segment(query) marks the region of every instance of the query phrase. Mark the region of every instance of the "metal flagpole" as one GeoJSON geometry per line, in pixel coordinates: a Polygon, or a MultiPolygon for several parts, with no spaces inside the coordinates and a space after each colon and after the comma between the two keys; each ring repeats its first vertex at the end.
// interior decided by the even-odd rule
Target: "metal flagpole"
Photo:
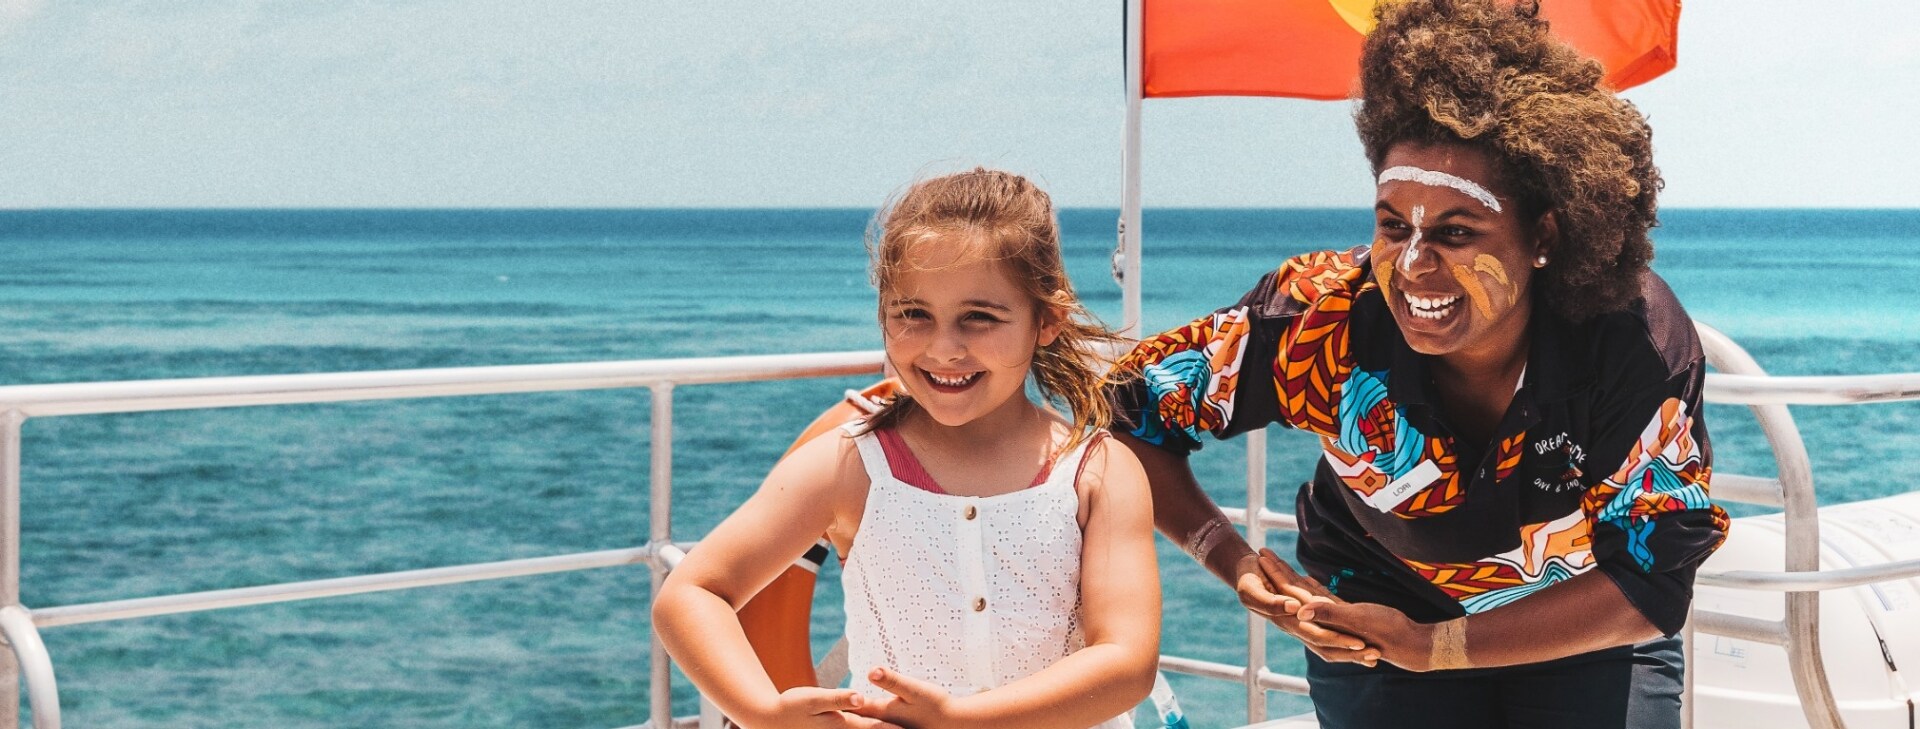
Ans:
{"type": "Polygon", "coordinates": [[[1122,333],[1133,338],[1143,334],[1141,284],[1141,114],[1143,90],[1141,48],[1142,0],[1125,0],[1125,67],[1126,101],[1124,126],[1122,210],[1119,222],[1119,240],[1114,255],[1113,270],[1123,294],[1122,333]]]}

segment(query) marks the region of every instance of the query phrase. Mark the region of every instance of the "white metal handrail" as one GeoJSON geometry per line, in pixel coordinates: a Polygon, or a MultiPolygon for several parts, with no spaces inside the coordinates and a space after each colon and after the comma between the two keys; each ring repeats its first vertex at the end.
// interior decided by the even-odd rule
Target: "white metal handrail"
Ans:
{"type": "MultiPolygon", "coordinates": [[[[37,636],[40,628],[582,569],[646,563],[656,585],[684,552],[671,540],[672,390],[677,385],[879,374],[882,354],[869,351],[684,359],[13,386],[0,387],[0,625],[14,651],[0,653],[0,727],[13,727],[18,718],[16,681],[23,666],[37,729],[58,729],[60,718],[51,662],[37,636]],[[648,386],[652,393],[651,514],[648,544],[632,548],[34,609],[19,605],[20,428],[28,417],[575,390],[648,386]]],[[[1714,402],[1753,404],[1779,460],[1783,442],[1798,448],[1799,467],[1784,459],[1780,478],[1716,475],[1716,497],[1787,506],[1789,543],[1806,542],[1812,503],[1811,477],[1789,418],[1782,430],[1783,404],[1848,404],[1920,399],[1920,373],[1829,377],[1767,377],[1724,335],[1702,326],[1702,337],[1721,372],[1707,376],[1707,397],[1714,402]]],[[[1789,627],[1818,617],[1793,601],[1805,591],[1851,586],[1920,574],[1920,560],[1833,571],[1796,568],[1790,557],[1788,573],[1702,573],[1701,584],[1788,591],[1788,620],[1778,622],[1700,613],[1693,627],[1722,634],[1784,644],[1789,627]]],[[[1268,670],[1263,621],[1249,617],[1246,667],[1164,655],[1164,670],[1245,684],[1250,722],[1266,719],[1265,691],[1306,692],[1305,679],[1268,670]]],[[[1248,438],[1248,507],[1222,509],[1239,525],[1255,514],[1248,541],[1264,545],[1266,529],[1297,529],[1293,515],[1266,509],[1265,434],[1257,431],[1248,438]]],[[[663,647],[652,639],[649,727],[690,726],[692,719],[670,716],[670,671],[663,647]]],[[[1826,693],[1816,639],[1809,648],[1816,670],[1795,679],[1807,699],[1803,678],[1818,679],[1812,695],[1826,693]]],[[[1816,726],[1840,727],[1837,713],[1816,726]]]]}

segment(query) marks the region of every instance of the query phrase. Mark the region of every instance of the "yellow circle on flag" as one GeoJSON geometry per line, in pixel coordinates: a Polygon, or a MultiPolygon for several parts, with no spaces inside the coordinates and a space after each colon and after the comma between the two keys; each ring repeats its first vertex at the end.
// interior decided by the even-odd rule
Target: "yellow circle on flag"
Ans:
{"type": "Polygon", "coordinates": [[[1376,22],[1374,11],[1376,4],[1376,0],[1326,0],[1347,24],[1363,35],[1370,33],[1376,22]]]}

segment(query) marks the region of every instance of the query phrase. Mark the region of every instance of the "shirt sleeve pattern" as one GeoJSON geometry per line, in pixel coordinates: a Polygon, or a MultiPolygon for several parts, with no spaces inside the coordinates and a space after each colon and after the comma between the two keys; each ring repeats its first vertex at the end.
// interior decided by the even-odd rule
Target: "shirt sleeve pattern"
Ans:
{"type": "Polygon", "coordinates": [[[1581,508],[1590,522],[1594,558],[1637,608],[1665,633],[1674,634],[1685,620],[1695,568],[1723,542],[1730,524],[1727,513],[1709,500],[1710,451],[1705,444],[1705,428],[1695,412],[1699,400],[1668,397],[1662,400],[1618,469],[1582,494],[1581,508]]]}
{"type": "Polygon", "coordinates": [[[1198,449],[1202,431],[1218,436],[1251,429],[1276,420],[1325,435],[1338,433],[1332,405],[1338,398],[1338,383],[1353,366],[1347,343],[1346,321],[1353,297],[1370,285],[1354,251],[1322,251],[1292,258],[1262,280],[1236,304],[1146,340],[1118,362],[1115,370],[1139,376],[1115,390],[1116,412],[1134,436],[1163,447],[1187,451],[1198,449]],[[1278,402],[1241,403],[1243,364],[1257,377],[1275,377],[1279,386],[1278,402]],[[1243,363],[1251,341],[1267,342],[1255,362],[1243,363]],[[1280,342],[1277,358],[1272,342],[1280,342]]]}
{"type": "Polygon", "coordinates": [[[1136,387],[1144,389],[1132,434],[1150,443],[1164,446],[1169,433],[1177,433],[1190,449],[1197,447],[1200,431],[1217,431],[1231,421],[1248,323],[1248,307],[1240,306],[1222,310],[1143,342],[1117,364],[1119,370],[1141,374],[1136,387]]]}

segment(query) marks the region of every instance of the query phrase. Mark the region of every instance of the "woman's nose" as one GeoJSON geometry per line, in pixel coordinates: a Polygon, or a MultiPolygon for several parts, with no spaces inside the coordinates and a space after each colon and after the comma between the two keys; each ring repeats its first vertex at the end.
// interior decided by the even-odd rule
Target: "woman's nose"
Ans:
{"type": "Polygon", "coordinates": [[[1430,246],[1423,238],[1421,231],[1416,230],[1403,249],[1396,265],[1401,273],[1416,276],[1437,269],[1439,265],[1438,254],[1430,250],[1430,246]]]}

